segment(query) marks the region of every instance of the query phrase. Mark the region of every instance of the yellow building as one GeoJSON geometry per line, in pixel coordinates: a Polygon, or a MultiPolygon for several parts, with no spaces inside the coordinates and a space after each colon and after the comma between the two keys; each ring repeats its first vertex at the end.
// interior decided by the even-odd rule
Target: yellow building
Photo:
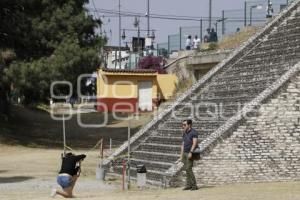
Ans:
{"type": "Polygon", "coordinates": [[[98,71],[97,88],[97,100],[98,104],[97,109],[99,111],[121,111],[128,112],[147,111],[151,111],[158,106],[160,102],[170,99],[176,87],[178,81],[176,75],[164,74],[159,74],[154,70],[134,69],[136,70],[112,69],[101,69],[98,71]]]}

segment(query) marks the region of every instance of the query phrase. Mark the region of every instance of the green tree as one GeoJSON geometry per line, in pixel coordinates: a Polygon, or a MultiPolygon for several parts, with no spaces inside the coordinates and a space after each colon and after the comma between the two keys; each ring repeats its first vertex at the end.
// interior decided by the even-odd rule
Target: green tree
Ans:
{"type": "MultiPolygon", "coordinates": [[[[104,45],[105,40],[96,34],[95,30],[101,26],[101,21],[93,19],[84,7],[88,0],[4,0],[0,5],[2,7],[0,15],[10,19],[11,23],[5,23],[0,25],[1,39],[0,49],[12,48],[16,55],[16,60],[5,67],[4,73],[12,84],[25,96],[26,103],[30,103],[40,101],[46,101],[49,97],[49,89],[52,81],[63,80],[70,81],[75,87],[77,78],[81,73],[91,73],[96,70],[100,62],[100,48],[104,45]],[[9,11],[1,12],[5,9],[9,11]],[[13,29],[10,24],[13,24],[13,29]]],[[[1,17],[0,22],[3,21],[1,17]]]]}

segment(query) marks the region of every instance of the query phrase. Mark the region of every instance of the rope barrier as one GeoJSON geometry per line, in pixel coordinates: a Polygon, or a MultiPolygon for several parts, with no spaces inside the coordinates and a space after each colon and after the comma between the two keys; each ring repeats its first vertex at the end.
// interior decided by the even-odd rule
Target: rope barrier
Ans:
{"type": "MultiPolygon", "coordinates": [[[[84,152],[89,152],[95,149],[101,144],[102,140],[101,138],[93,147],[86,151],[84,152]]],[[[65,149],[66,148],[71,151],[77,151],[75,150],[69,146],[65,145],[65,149]]]]}

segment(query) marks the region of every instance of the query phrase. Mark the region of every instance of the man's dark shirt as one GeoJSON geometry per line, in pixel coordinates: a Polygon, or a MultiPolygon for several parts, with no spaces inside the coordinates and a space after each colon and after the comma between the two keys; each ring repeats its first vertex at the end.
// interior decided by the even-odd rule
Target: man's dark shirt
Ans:
{"type": "Polygon", "coordinates": [[[192,128],[191,128],[189,132],[185,133],[184,133],[183,137],[183,141],[184,151],[185,153],[189,153],[193,144],[193,138],[198,138],[198,134],[196,130],[192,128]]]}
{"type": "Polygon", "coordinates": [[[70,155],[63,158],[61,169],[59,173],[59,174],[64,173],[66,173],[72,176],[76,175],[79,169],[79,167],[76,168],[76,163],[81,160],[85,158],[87,156],[83,154],[81,155],[70,155]]]}

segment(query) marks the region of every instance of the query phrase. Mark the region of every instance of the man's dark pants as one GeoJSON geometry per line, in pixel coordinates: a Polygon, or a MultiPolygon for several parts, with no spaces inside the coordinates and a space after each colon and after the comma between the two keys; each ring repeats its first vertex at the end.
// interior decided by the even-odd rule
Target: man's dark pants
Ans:
{"type": "Polygon", "coordinates": [[[186,171],[186,188],[193,188],[193,189],[197,188],[195,177],[192,169],[193,165],[193,160],[188,159],[188,154],[190,153],[183,153],[183,159],[184,167],[186,171]]]}

